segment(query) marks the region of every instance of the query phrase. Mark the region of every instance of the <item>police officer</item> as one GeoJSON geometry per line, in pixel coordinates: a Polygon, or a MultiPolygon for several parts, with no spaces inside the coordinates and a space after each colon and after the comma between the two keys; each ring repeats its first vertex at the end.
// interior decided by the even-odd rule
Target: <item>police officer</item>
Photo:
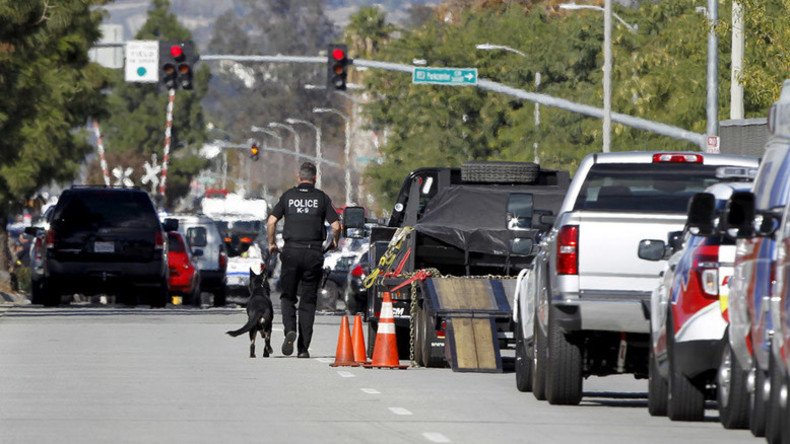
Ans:
{"type": "Polygon", "coordinates": [[[318,286],[323,274],[323,244],[326,236],[324,225],[325,220],[331,225],[332,235],[330,250],[337,247],[341,229],[338,217],[328,196],[320,190],[315,188],[316,168],[312,162],[306,162],[301,165],[298,175],[298,185],[284,192],[274,207],[267,221],[268,244],[270,253],[278,251],[275,235],[277,222],[284,217],[283,237],[286,243],[280,256],[281,262],[281,305],[285,337],[281,352],[287,356],[293,354],[293,344],[297,337],[297,316],[296,311],[297,293],[301,281],[302,286],[298,309],[299,313],[297,350],[299,358],[309,358],[308,350],[311,340],[316,307],[318,286]]]}

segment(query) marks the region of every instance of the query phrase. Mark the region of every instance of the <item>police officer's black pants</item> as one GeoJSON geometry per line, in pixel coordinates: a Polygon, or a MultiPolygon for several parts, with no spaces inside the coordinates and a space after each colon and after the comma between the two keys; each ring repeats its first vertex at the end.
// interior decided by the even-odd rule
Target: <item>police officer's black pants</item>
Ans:
{"type": "Polygon", "coordinates": [[[312,336],[316,307],[318,286],[323,274],[323,252],[317,249],[290,246],[286,244],[280,257],[281,261],[281,283],[282,289],[281,304],[284,332],[297,331],[297,317],[296,313],[297,291],[301,280],[301,290],[298,296],[299,301],[298,314],[299,312],[297,351],[301,352],[308,351],[312,336]]]}

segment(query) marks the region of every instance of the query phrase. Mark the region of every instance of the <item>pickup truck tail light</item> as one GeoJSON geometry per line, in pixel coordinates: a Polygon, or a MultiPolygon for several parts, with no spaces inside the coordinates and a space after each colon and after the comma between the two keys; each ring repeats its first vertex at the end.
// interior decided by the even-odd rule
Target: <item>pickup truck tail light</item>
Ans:
{"type": "Polygon", "coordinates": [[[578,275],[578,249],[579,229],[579,225],[565,225],[559,229],[557,248],[557,273],[560,275],[578,275]]]}
{"type": "Polygon", "coordinates": [[[224,251],[220,251],[218,259],[220,270],[225,271],[227,268],[227,256],[224,251]]]}
{"type": "Polygon", "coordinates": [[[693,267],[697,272],[699,277],[700,285],[703,294],[707,296],[718,297],[719,293],[718,271],[719,265],[718,259],[719,245],[702,245],[695,251],[693,262],[693,267]]]}
{"type": "Polygon", "coordinates": [[[163,250],[164,248],[164,236],[162,231],[157,231],[155,232],[154,241],[154,248],[157,250],[163,250]]]}
{"type": "Polygon", "coordinates": [[[56,240],[56,233],[54,229],[51,228],[47,230],[46,235],[45,244],[46,248],[54,248],[54,247],[56,240]]]}
{"type": "Polygon", "coordinates": [[[658,153],[653,155],[653,163],[703,163],[704,157],[698,154],[670,153],[658,153]]]}

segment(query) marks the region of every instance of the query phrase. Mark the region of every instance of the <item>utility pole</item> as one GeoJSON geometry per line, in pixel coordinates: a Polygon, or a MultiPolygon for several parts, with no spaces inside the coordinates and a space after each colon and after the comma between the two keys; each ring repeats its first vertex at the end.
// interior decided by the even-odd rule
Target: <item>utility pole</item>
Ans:
{"type": "Polygon", "coordinates": [[[743,7],[739,1],[734,0],[732,3],[732,34],[731,65],[730,114],[730,119],[744,119],[743,87],[738,78],[742,69],[745,42],[743,24],[743,7]]]}
{"type": "Polygon", "coordinates": [[[706,115],[707,121],[706,130],[707,136],[714,136],[718,135],[718,50],[718,39],[715,30],[715,26],[718,20],[718,0],[708,0],[707,12],[708,26],[707,70],[707,96],[706,115]]]}
{"type": "Polygon", "coordinates": [[[612,28],[612,0],[604,0],[604,45],[603,86],[603,135],[602,152],[606,153],[610,152],[611,142],[612,108],[611,106],[612,48],[611,38],[612,28]]]}
{"type": "MultiPolygon", "coordinates": [[[[534,163],[539,164],[540,162],[538,146],[538,142],[540,121],[540,104],[535,102],[534,115],[535,130],[536,136],[534,143],[533,141],[534,157],[534,163]]],[[[535,76],[535,87],[537,93],[541,82],[541,73],[536,71],[535,76]]]]}

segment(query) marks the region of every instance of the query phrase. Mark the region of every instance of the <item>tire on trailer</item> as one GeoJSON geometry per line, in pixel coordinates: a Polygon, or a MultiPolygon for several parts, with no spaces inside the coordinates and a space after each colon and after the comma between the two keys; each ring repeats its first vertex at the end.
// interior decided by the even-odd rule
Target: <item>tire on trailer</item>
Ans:
{"type": "Polygon", "coordinates": [[[527,351],[527,345],[523,333],[521,317],[519,314],[519,319],[515,326],[516,346],[515,357],[515,376],[517,389],[521,392],[528,392],[532,391],[533,375],[532,367],[533,361],[527,351]]]}
{"type": "Polygon", "coordinates": [[[651,416],[667,416],[668,392],[668,383],[666,379],[662,377],[658,370],[658,366],[653,349],[652,344],[650,344],[649,355],[648,384],[648,411],[651,416]]]}
{"type": "Polygon", "coordinates": [[[377,322],[372,321],[368,321],[367,325],[368,341],[367,350],[368,358],[372,358],[375,345],[377,330],[377,322]]]}
{"type": "Polygon", "coordinates": [[[470,161],[461,166],[461,172],[462,180],[466,182],[497,183],[532,183],[537,179],[540,169],[539,165],[529,162],[476,161],[470,161]]]}
{"type": "Polygon", "coordinates": [[[421,345],[423,340],[423,332],[421,327],[424,320],[424,311],[418,303],[414,319],[412,320],[414,327],[414,336],[413,340],[414,348],[414,360],[417,365],[422,367],[426,367],[423,357],[421,345]]]}
{"type": "Polygon", "coordinates": [[[700,421],[704,419],[705,394],[702,384],[687,377],[678,370],[675,365],[674,352],[674,332],[671,314],[668,314],[667,329],[667,346],[669,370],[668,381],[668,391],[669,395],[667,405],[667,415],[671,421],[700,421]]]}
{"type": "Polygon", "coordinates": [[[444,354],[444,347],[437,347],[432,344],[439,341],[436,331],[435,318],[429,315],[428,311],[423,309],[423,322],[421,322],[422,333],[421,334],[422,338],[420,347],[422,347],[421,353],[425,366],[429,368],[442,368],[446,367],[446,362],[444,354]]]}
{"type": "Polygon", "coordinates": [[[532,390],[533,394],[537,400],[546,400],[546,385],[547,345],[547,340],[540,327],[537,316],[534,323],[534,334],[533,332],[534,343],[532,361],[532,374],[533,378],[532,385],[532,390]]]}
{"type": "Polygon", "coordinates": [[[552,315],[557,308],[551,307],[549,316],[547,352],[546,399],[553,405],[578,405],[582,397],[582,373],[581,350],[579,345],[570,341],[568,337],[554,320],[552,315]]]}
{"type": "Polygon", "coordinates": [[[742,369],[734,356],[727,336],[725,336],[721,362],[717,374],[717,387],[716,391],[720,420],[725,429],[744,429],[749,427],[749,394],[746,387],[748,372],[742,369]]]}

